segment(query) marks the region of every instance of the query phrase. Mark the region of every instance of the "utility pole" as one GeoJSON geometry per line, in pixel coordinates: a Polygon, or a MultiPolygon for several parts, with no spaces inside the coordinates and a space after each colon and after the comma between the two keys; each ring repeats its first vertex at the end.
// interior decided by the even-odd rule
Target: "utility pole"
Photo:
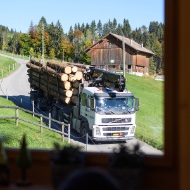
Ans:
{"type": "Polygon", "coordinates": [[[44,24],[42,22],[42,62],[44,62],[44,24]]]}
{"type": "Polygon", "coordinates": [[[125,48],[124,35],[122,30],[121,29],[122,35],[122,42],[123,56],[123,74],[125,78],[125,48]]]}

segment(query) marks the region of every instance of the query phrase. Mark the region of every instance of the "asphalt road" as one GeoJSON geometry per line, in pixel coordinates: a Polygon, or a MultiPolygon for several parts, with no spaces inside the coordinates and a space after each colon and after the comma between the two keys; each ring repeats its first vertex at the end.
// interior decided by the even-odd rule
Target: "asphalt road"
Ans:
{"type": "MultiPolygon", "coordinates": [[[[19,69],[7,77],[3,79],[0,79],[0,96],[2,96],[6,97],[16,103],[17,105],[26,109],[32,110],[32,105],[29,97],[30,87],[28,80],[26,63],[28,62],[27,60],[23,60],[18,58],[13,58],[16,62],[20,64],[20,65],[19,69]]],[[[78,136],[78,134],[73,131],[71,131],[71,142],[80,145],[83,149],[84,151],[93,152],[109,152],[113,151],[114,148],[118,148],[119,147],[119,143],[118,142],[108,143],[100,143],[89,141],[87,146],[84,138],[83,140],[82,138],[78,136]]],[[[158,150],[147,144],[134,138],[133,140],[130,140],[125,143],[124,144],[130,148],[132,148],[136,143],[140,143],[140,147],[144,154],[155,155],[161,155],[165,154],[162,151],[158,150]]],[[[52,127],[59,129],[59,126],[56,125],[52,125],[52,127]]]]}

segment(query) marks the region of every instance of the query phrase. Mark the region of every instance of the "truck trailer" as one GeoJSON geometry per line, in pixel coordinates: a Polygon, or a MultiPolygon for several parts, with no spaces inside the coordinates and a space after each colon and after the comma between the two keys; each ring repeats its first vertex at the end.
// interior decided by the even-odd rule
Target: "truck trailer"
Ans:
{"type": "MultiPolygon", "coordinates": [[[[68,124],[83,137],[87,134],[95,141],[126,141],[134,138],[136,126],[136,113],[139,109],[139,99],[135,97],[133,93],[126,89],[126,80],[124,76],[120,74],[80,64],[70,63],[59,64],[51,63],[39,63],[36,61],[32,60],[27,64],[28,70],[29,80],[31,88],[30,95],[31,99],[39,109],[50,109],[52,118],[68,124]],[[77,81],[71,77],[67,78],[72,78],[70,81],[71,85],[70,89],[65,89],[66,87],[59,85],[66,82],[59,79],[64,69],[59,68],[68,66],[75,67],[82,72],[82,78],[77,81]],[[76,89],[74,95],[66,96],[67,91],[70,90],[74,92],[73,87],[76,89]],[[53,74],[49,71],[54,68],[53,74]],[[50,65],[54,65],[49,69],[50,65]]],[[[68,75],[75,75],[72,71],[68,75]]]]}

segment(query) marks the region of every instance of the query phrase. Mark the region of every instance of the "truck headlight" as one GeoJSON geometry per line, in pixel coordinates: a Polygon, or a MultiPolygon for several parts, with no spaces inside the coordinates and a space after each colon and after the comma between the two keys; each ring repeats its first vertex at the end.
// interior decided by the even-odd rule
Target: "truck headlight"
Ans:
{"type": "Polygon", "coordinates": [[[96,130],[96,135],[101,135],[100,128],[98,127],[96,127],[95,132],[96,130]]]}
{"type": "Polygon", "coordinates": [[[134,134],[135,132],[135,126],[132,126],[131,128],[131,132],[129,133],[134,134]]]}

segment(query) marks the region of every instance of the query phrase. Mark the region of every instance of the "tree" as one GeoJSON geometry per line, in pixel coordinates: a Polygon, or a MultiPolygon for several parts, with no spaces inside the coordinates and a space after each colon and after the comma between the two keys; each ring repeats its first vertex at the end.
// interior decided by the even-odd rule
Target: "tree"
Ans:
{"type": "Polygon", "coordinates": [[[8,40],[8,42],[7,51],[9,52],[18,54],[19,50],[19,36],[17,32],[15,32],[11,35],[10,36],[8,40]]]}
{"type": "Polygon", "coordinates": [[[91,39],[93,39],[91,30],[89,28],[86,33],[86,38],[85,36],[84,42],[85,46],[84,49],[86,49],[92,45],[93,44],[93,40],[91,39]]]}
{"type": "Polygon", "coordinates": [[[50,56],[50,50],[51,52],[53,48],[54,49],[54,53],[56,58],[59,54],[60,47],[61,45],[61,41],[63,37],[63,30],[61,25],[59,21],[59,19],[54,27],[53,21],[49,26],[48,24],[47,31],[49,34],[49,46],[47,47],[47,51],[50,56]]]}
{"type": "Polygon", "coordinates": [[[102,25],[102,24],[101,20],[99,20],[97,26],[97,31],[100,38],[102,37],[103,30],[102,25]]]}
{"type": "Polygon", "coordinates": [[[28,34],[29,34],[30,38],[30,45],[29,52],[31,47],[35,53],[34,52],[34,56],[40,57],[41,56],[42,42],[41,43],[42,38],[41,29],[42,31],[41,27],[42,29],[41,25],[42,26],[41,24],[37,26],[32,24],[34,23],[32,21],[31,23],[28,34]]]}
{"type": "Polygon", "coordinates": [[[81,31],[77,29],[77,30],[74,31],[74,36],[73,45],[74,49],[75,57],[74,61],[77,62],[79,62],[79,56],[82,51],[84,51],[84,44],[85,46],[84,41],[84,35],[81,31]]]}
{"type": "Polygon", "coordinates": [[[54,48],[52,48],[50,49],[49,58],[51,59],[55,59],[55,52],[54,48]]]}
{"type": "Polygon", "coordinates": [[[41,18],[38,24],[44,25],[44,29],[46,29],[48,24],[47,23],[45,17],[41,17],[41,18]]]}
{"type": "Polygon", "coordinates": [[[154,22],[150,22],[149,27],[149,32],[150,34],[153,33],[157,34],[158,28],[158,24],[159,26],[158,22],[152,21],[154,22]]]}
{"type": "Polygon", "coordinates": [[[108,23],[109,32],[113,32],[113,24],[109,18],[107,25],[108,23]]]}
{"type": "Polygon", "coordinates": [[[131,27],[128,20],[124,19],[123,22],[123,33],[125,37],[131,38],[131,27]]]}
{"type": "Polygon", "coordinates": [[[96,28],[96,23],[94,19],[91,23],[90,28],[92,35],[92,40],[96,39],[95,38],[96,28]]]}
{"type": "Polygon", "coordinates": [[[19,53],[22,55],[29,55],[30,47],[31,47],[30,36],[29,34],[25,34],[19,33],[19,40],[20,38],[19,43],[19,53]]]}
{"type": "Polygon", "coordinates": [[[113,22],[112,27],[113,25],[112,32],[115,33],[116,33],[117,27],[117,21],[115,17],[113,20],[113,22]]]}
{"type": "Polygon", "coordinates": [[[154,60],[156,64],[156,73],[161,74],[163,73],[163,67],[162,69],[163,65],[163,57],[162,44],[157,40],[154,45],[153,48],[153,50],[155,54],[153,57],[154,60]]]}
{"type": "Polygon", "coordinates": [[[107,35],[110,31],[108,24],[107,23],[103,25],[103,36],[107,35]]]}
{"type": "Polygon", "coordinates": [[[117,34],[120,35],[124,35],[122,34],[123,30],[122,32],[123,29],[121,24],[118,24],[116,31],[117,34]]]}
{"type": "Polygon", "coordinates": [[[60,49],[61,47],[60,52],[60,56],[59,54],[58,58],[65,61],[69,61],[74,59],[73,46],[72,44],[66,36],[65,35],[62,39],[60,49]]]}
{"type": "Polygon", "coordinates": [[[74,32],[72,26],[71,26],[68,33],[68,37],[71,43],[72,41],[73,43],[74,36],[74,32]]]}

